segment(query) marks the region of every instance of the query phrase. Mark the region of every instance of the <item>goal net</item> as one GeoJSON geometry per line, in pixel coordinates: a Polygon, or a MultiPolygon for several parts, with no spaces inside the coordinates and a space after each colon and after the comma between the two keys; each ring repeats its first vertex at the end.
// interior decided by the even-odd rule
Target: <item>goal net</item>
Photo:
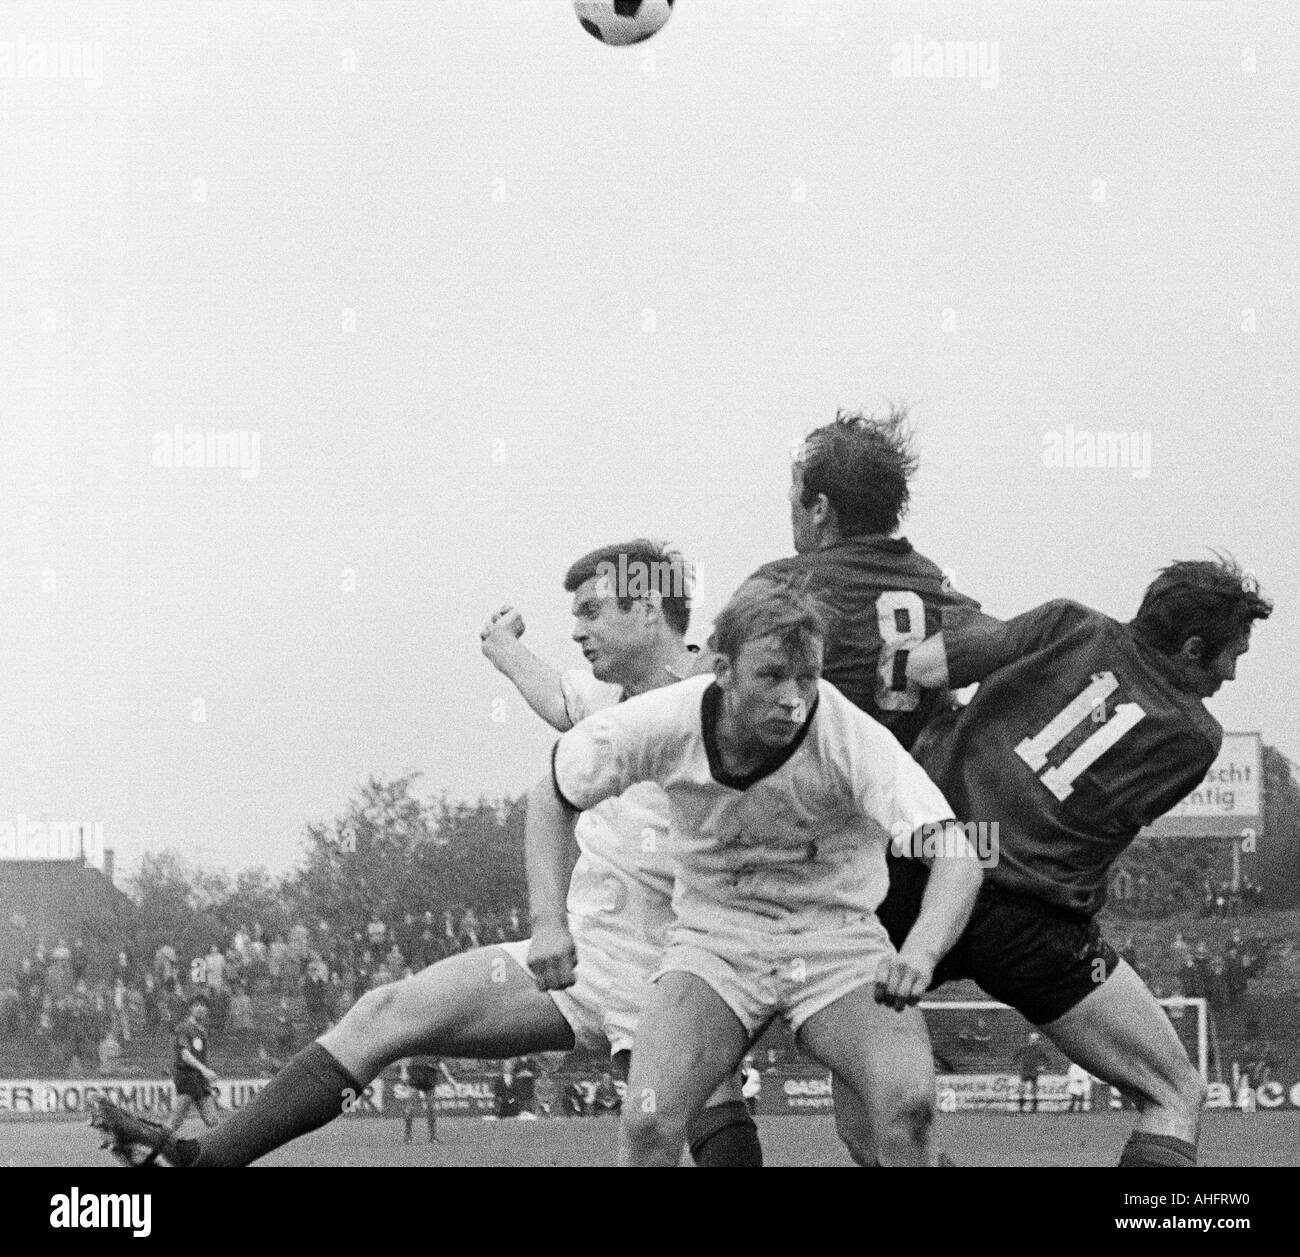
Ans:
{"type": "MultiPolygon", "coordinates": [[[[1110,1086],[1095,1079],[1075,1085],[1072,1095],[1067,1076],[1069,1060],[1041,1033],[1038,1042],[1042,1050],[1037,1085],[1032,1089],[1022,1084],[1022,1070],[1032,1026],[1012,1008],[994,1001],[922,1001],[935,1055],[939,1111],[999,1110],[1004,1111],[1099,1111],[1120,1105],[1119,1095],[1110,1086]]],[[[1209,1027],[1205,999],[1166,998],[1160,1001],[1187,1052],[1204,1079],[1209,1080],[1209,1027]]]]}

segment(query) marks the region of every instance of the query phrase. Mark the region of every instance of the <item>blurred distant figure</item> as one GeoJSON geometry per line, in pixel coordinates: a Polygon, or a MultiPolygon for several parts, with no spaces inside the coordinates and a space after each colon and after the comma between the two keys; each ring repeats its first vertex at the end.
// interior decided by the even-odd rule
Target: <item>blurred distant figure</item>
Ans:
{"type": "Polygon", "coordinates": [[[535,1098],[537,1110],[540,1116],[551,1117],[556,1115],[560,1099],[559,1088],[553,1074],[545,1070],[539,1070],[535,1087],[535,1098]]]}
{"type": "Polygon", "coordinates": [[[256,1038],[256,1031],[252,1001],[246,987],[241,984],[236,989],[231,999],[227,1022],[227,1026],[236,1054],[242,1057],[248,1056],[253,1050],[256,1038]]]}
{"type": "Polygon", "coordinates": [[[745,1058],[741,1068],[742,1090],[742,1097],[752,1115],[757,1112],[758,1102],[762,1087],[761,1075],[754,1063],[752,1056],[745,1058]]]}
{"type": "Polygon", "coordinates": [[[1024,1045],[1017,1054],[1016,1061],[1020,1074],[1020,1111],[1037,1112],[1038,1102],[1038,1080],[1048,1060],[1047,1053],[1042,1045],[1040,1035],[1035,1031],[1031,1031],[1024,1045]]]}
{"type": "Polygon", "coordinates": [[[597,1116],[616,1115],[621,1111],[622,1098],[610,1072],[607,1070],[602,1072],[600,1080],[596,1087],[592,1100],[593,1113],[597,1116]]]}
{"type": "Polygon", "coordinates": [[[513,1060],[506,1060],[502,1066],[502,1071],[494,1084],[495,1113],[498,1119],[513,1118],[519,1116],[519,1099],[515,1080],[513,1060]]]}
{"type": "Polygon", "coordinates": [[[1067,1073],[1067,1082],[1068,1112],[1083,1112],[1089,1110],[1092,1084],[1092,1076],[1081,1066],[1071,1061],[1067,1073]]]}
{"type": "Polygon", "coordinates": [[[516,1071],[515,1084],[519,1107],[519,1118],[524,1119],[536,1119],[535,1100],[536,1073],[530,1057],[523,1057],[519,1061],[516,1071]]]}
{"type": "Polygon", "coordinates": [[[218,1076],[207,1064],[208,1046],[208,1000],[203,994],[196,994],[190,999],[188,1016],[176,1028],[174,1039],[173,1079],[177,1096],[177,1108],[168,1129],[174,1133],[183,1125],[191,1109],[196,1110],[205,1124],[210,1127],[217,1125],[217,1110],[213,1088],[218,1076]]]}
{"type": "Polygon", "coordinates": [[[414,1120],[422,1107],[425,1113],[429,1143],[437,1143],[435,1093],[437,1083],[442,1076],[449,1082],[454,1082],[439,1058],[428,1056],[420,1056],[403,1061],[401,1068],[401,1080],[406,1090],[403,1111],[405,1135],[404,1143],[410,1144],[413,1139],[414,1120]]]}

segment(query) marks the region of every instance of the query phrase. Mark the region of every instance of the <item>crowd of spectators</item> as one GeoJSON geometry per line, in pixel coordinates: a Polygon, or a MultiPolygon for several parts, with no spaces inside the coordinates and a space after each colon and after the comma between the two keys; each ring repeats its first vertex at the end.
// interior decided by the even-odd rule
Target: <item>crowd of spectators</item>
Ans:
{"type": "Polygon", "coordinates": [[[1112,875],[1107,902],[1114,913],[1140,918],[1159,918],[1194,907],[1202,918],[1235,918],[1260,910],[1264,905],[1264,892],[1247,874],[1240,877],[1235,888],[1231,880],[1189,876],[1151,878],[1145,871],[1136,873],[1122,865],[1112,875]]]}
{"type": "Polygon", "coordinates": [[[1166,946],[1164,957],[1142,955],[1131,936],[1118,946],[1118,952],[1151,986],[1158,998],[1205,998],[1213,1015],[1220,1018],[1242,1004],[1250,983],[1258,978],[1269,964],[1272,948],[1264,936],[1246,936],[1240,928],[1234,928],[1227,940],[1203,939],[1188,941],[1180,929],[1166,946]]]}
{"type": "Polygon", "coordinates": [[[160,1042],[186,1014],[186,1001],[197,990],[208,996],[215,1049],[232,1059],[282,1061],[306,1041],[328,1029],[364,991],[404,977],[452,954],[525,936],[518,908],[501,917],[466,909],[387,922],[377,919],[346,937],[323,920],[271,936],[254,923],[214,942],[205,953],[182,956],[170,942],[159,943],[150,954],[98,954],[81,939],[34,940],[12,975],[0,976],[0,1075],[19,1065],[49,1077],[111,1072],[124,1055],[160,1047],[160,1042]]]}

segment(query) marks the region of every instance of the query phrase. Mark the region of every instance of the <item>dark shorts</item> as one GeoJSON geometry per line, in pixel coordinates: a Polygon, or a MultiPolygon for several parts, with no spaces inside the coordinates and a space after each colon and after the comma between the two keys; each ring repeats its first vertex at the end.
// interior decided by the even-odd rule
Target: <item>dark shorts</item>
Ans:
{"type": "MultiPolygon", "coordinates": [[[[963,936],[936,969],[932,987],[960,979],[973,979],[989,996],[1016,1009],[1032,1024],[1042,1026],[1055,1020],[1081,1002],[1114,972],[1120,958],[1103,936],[1095,920],[1078,918],[1043,901],[1004,890],[985,880],[963,936]]],[[[891,855],[888,860],[890,888],[877,914],[895,947],[900,947],[919,914],[929,869],[918,860],[891,855]]]]}
{"type": "Polygon", "coordinates": [[[175,1088],[178,1096],[186,1096],[197,1102],[205,1099],[212,1094],[212,1089],[206,1080],[201,1075],[177,1074],[174,1079],[175,1088]]]}

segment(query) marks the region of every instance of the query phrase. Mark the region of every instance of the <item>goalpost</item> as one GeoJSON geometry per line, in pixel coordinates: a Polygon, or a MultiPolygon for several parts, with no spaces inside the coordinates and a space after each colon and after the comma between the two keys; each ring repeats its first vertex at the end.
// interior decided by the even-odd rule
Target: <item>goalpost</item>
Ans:
{"type": "MultiPolygon", "coordinates": [[[[921,1003],[934,1048],[941,1109],[1018,1109],[1021,1095],[1018,1055],[1034,1027],[1011,1007],[992,1000],[926,1000],[921,1003]]],[[[1210,1081],[1210,1027],[1206,999],[1174,997],[1159,1000],[1203,1080],[1210,1081]]],[[[1039,1039],[1046,1057],[1034,1102],[1043,1111],[1063,1110],[1069,1106],[1064,1080],[1069,1061],[1044,1035],[1039,1039]]],[[[1107,1107],[1109,1099],[1098,1105],[1098,1087],[1094,1084],[1091,1108],[1107,1107]]]]}

